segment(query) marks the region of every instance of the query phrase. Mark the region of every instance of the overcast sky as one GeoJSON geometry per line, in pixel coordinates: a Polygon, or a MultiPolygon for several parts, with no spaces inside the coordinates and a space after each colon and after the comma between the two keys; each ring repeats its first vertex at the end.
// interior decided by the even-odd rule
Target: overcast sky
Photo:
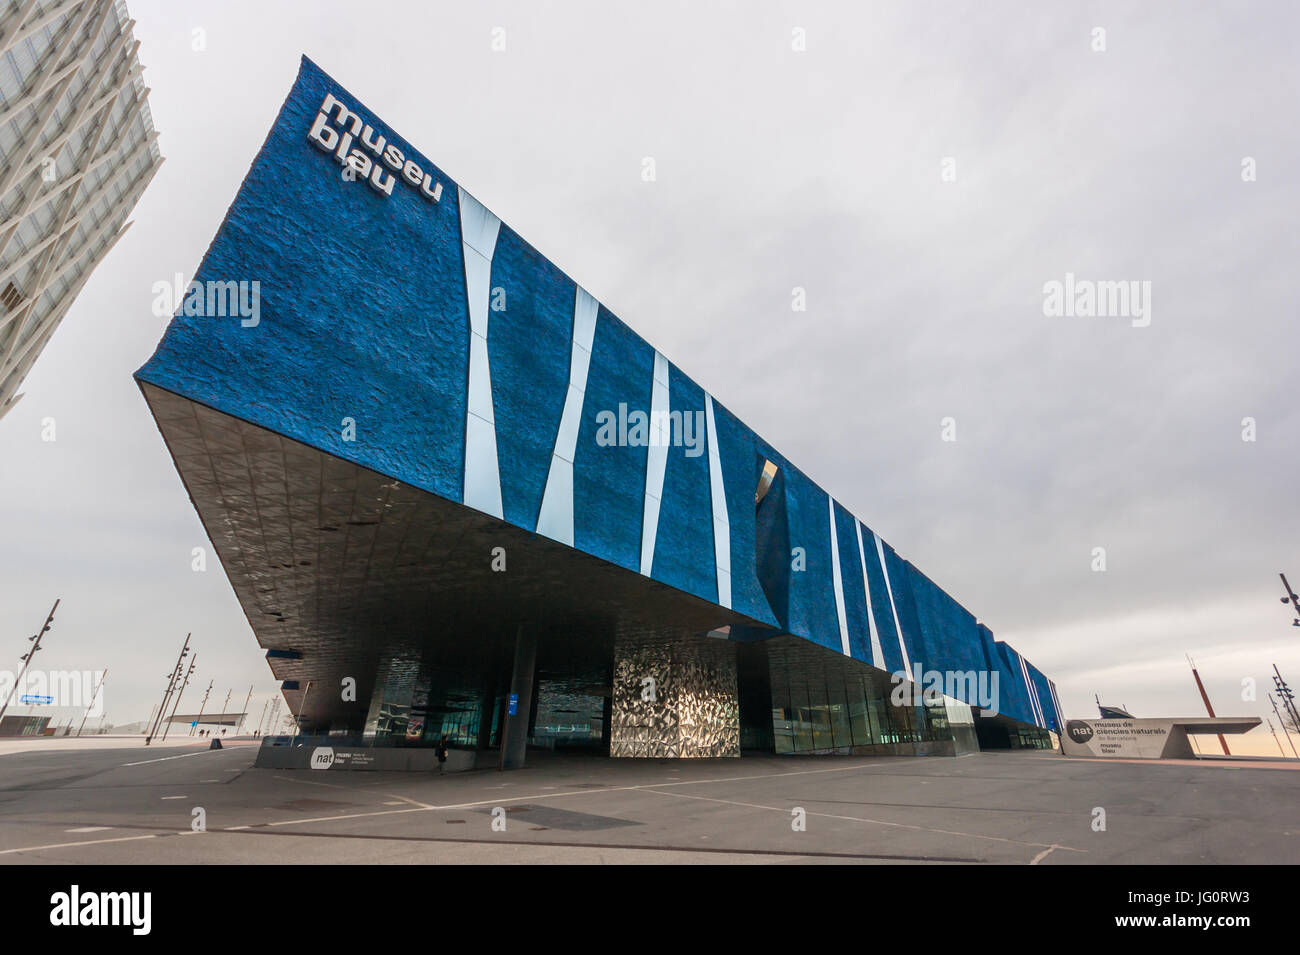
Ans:
{"type": "MultiPolygon", "coordinates": [[[[575,279],[1056,681],[1067,716],[1095,716],[1093,693],[1144,716],[1198,715],[1202,709],[1183,654],[1195,656],[1219,714],[1266,714],[1271,663],[1300,687],[1300,634],[1281,602],[1280,570],[1300,585],[1296,373],[1300,75],[1293,4],[751,3],[196,2],[129,0],[165,164],[133,214],[136,224],[92,277],[25,383],[25,399],[0,424],[0,661],[21,653],[56,596],[64,601],[40,659],[45,669],[108,669],[106,718],[118,724],[148,716],[187,631],[194,631],[199,684],[237,707],[254,684],[253,717],[277,687],[220,566],[192,573],[190,553],[207,539],[131,375],[151,354],[167,323],[150,312],[153,282],[193,273],[307,54],[575,279]],[[1150,281],[1150,320],[1044,315],[1045,282],[1084,279],[1150,281]],[[792,288],[806,288],[807,312],[791,310],[792,288]],[[1258,680],[1258,701],[1242,700],[1242,679],[1258,680]],[[57,420],[57,441],[40,440],[45,417],[57,420]],[[655,158],[657,181],[642,181],[642,158],[655,158]],[[1242,441],[1244,417],[1256,419],[1256,441],[1242,441]],[[943,418],[955,419],[956,441],[943,441],[943,418]],[[1092,570],[1096,547],[1106,548],[1106,571],[1092,570]]],[[[1263,728],[1251,748],[1277,753],[1263,728]]]]}

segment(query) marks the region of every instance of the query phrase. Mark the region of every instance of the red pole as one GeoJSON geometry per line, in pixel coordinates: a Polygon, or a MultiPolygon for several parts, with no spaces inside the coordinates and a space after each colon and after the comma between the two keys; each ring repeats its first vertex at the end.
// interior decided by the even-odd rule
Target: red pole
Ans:
{"type": "MultiPolygon", "coordinates": [[[[1215,718],[1215,714],[1207,694],[1197,671],[1193,665],[1192,671],[1195,681],[1210,718],[1215,718]]],[[[1220,733],[1218,737],[1225,755],[1231,755],[1224,735],[1220,733]]]]}

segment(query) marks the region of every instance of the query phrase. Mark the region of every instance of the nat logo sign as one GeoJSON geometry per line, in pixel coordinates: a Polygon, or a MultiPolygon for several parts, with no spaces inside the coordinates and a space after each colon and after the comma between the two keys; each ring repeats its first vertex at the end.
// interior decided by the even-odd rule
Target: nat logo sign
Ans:
{"type": "Polygon", "coordinates": [[[1068,735],[1073,742],[1081,744],[1086,743],[1093,737],[1094,733],[1092,726],[1086,722],[1080,721],[1068,721],[1066,729],[1068,735]]]}

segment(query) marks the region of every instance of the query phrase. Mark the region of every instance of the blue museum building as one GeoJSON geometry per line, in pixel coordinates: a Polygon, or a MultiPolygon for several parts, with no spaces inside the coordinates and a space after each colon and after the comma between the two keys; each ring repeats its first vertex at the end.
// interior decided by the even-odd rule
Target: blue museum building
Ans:
{"type": "Polygon", "coordinates": [[[1061,722],[1053,683],[767,442],[306,57],[296,81],[138,384],[260,645],[304,734],[332,734],[383,747],[426,747],[445,735],[454,747],[520,766],[527,747],[582,750],[618,757],[736,756],[746,749],[779,753],[959,754],[981,746],[1047,747],[1061,722]]]}

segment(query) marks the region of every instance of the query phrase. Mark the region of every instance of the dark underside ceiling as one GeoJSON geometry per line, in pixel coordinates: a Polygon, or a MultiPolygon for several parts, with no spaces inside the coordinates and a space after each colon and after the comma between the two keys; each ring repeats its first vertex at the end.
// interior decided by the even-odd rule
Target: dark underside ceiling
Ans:
{"type": "MultiPolygon", "coordinates": [[[[630,571],[146,383],[140,385],[189,494],[262,648],[302,653],[301,659],[271,659],[276,679],[313,683],[304,705],[301,690],[284,692],[289,706],[309,723],[357,723],[364,718],[380,658],[390,654],[431,656],[450,665],[509,659],[520,623],[538,629],[540,669],[554,655],[605,653],[619,636],[686,637],[736,623],[763,627],[753,620],[630,571]],[[338,690],[346,676],[357,680],[357,701],[344,703],[338,690]],[[505,548],[506,571],[493,571],[493,548],[505,548]]],[[[212,636],[195,620],[195,645],[212,636]]]]}

